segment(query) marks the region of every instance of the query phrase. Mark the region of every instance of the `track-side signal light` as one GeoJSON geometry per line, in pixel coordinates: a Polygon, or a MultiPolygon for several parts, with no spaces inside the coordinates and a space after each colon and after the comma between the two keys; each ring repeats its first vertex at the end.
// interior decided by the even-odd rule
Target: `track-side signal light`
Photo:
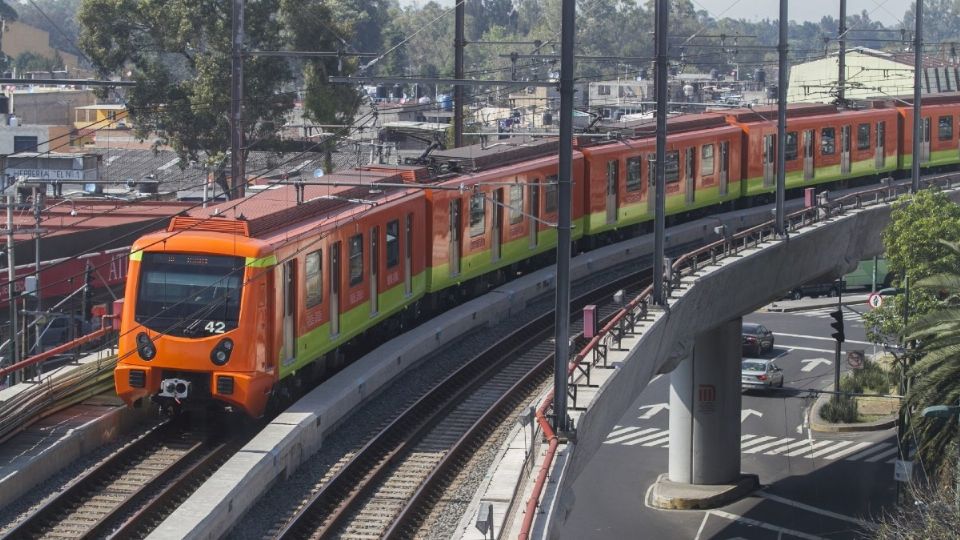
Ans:
{"type": "Polygon", "coordinates": [[[845,338],[844,331],[843,314],[841,309],[831,312],[830,315],[835,321],[831,322],[831,326],[834,330],[832,337],[838,342],[844,342],[845,338]]]}

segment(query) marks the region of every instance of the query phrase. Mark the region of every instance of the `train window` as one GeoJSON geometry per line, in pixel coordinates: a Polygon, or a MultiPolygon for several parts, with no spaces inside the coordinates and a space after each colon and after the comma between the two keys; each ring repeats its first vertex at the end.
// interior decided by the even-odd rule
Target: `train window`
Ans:
{"type": "Polygon", "coordinates": [[[361,233],[350,238],[349,243],[349,280],[350,286],[357,285],[363,281],[363,239],[361,233]]]}
{"type": "Polygon", "coordinates": [[[666,152],[664,168],[665,183],[674,183],[679,181],[679,151],[675,150],[666,152]]]}
{"type": "Polygon", "coordinates": [[[305,261],[306,289],[306,308],[314,307],[322,302],[322,249],[311,253],[307,254],[305,261]]]}
{"type": "Polygon", "coordinates": [[[470,203],[470,233],[471,237],[482,235],[485,230],[485,198],[483,193],[478,193],[471,196],[470,203]]]}
{"type": "Polygon", "coordinates": [[[400,245],[399,236],[400,232],[399,225],[399,220],[394,220],[387,223],[385,232],[386,238],[386,267],[391,268],[395,266],[399,263],[400,255],[400,245]]]}
{"type": "Polygon", "coordinates": [[[512,225],[521,223],[523,219],[523,197],[524,189],[522,185],[517,184],[510,186],[510,198],[509,202],[510,210],[510,224],[512,225]]]}
{"type": "Polygon", "coordinates": [[[821,131],[821,155],[834,155],[836,148],[836,132],[835,128],[823,128],[821,131]]]}
{"type": "Polygon", "coordinates": [[[638,191],[642,189],[641,172],[641,156],[636,156],[638,157],[627,158],[626,163],[627,174],[626,183],[626,190],[629,192],[638,191]]]}
{"type": "Polygon", "coordinates": [[[714,146],[712,143],[707,145],[703,145],[701,149],[701,176],[708,176],[714,174],[714,146]]]}
{"type": "Polygon", "coordinates": [[[558,175],[551,175],[546,178],[545,193],[545,212],[550,213],[556,212],[558,208],[558,175]]]}
{"type": "Polygon", "coordinates": [[[785,144],[784,149],[786,161],[791,161],[797,159],[798,155],[798,135],[795,131],[785,133],[785,144]]]}
{"type": "Polygon", "coordinates": [[[953,137],[953,120],[952,116],[940,116],[938,120],[938,139],[942,141],[947,140],[951,140],[953,137]]]}
{"type": "Polygon", "coordinates": [[[858,124],[857,133],[857,150],[866,150],[870,148],[870,123],[862,123],[858,124]]]}

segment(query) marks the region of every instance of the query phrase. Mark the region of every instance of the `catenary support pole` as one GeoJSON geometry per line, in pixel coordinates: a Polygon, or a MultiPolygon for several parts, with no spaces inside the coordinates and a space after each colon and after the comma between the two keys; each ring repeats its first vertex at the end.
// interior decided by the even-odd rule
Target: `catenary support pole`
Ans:
{"type": "Polygon", "coordinates": [[[913,125],[912,164],[912,179],[911,184],[912,192],[916,193],[919,188],[919,183],[921,152],[921,85],[922,63],[922,12],[923,0],[916,0],[916,14],[914,44],[915,53],[914,66],[913,125]]]}
{"type": "Polygon", "coordinates": [[[782,237],[786,234],[785,221],[785,164],[787,108],[786,102],[788,79],[788,0],[780,0],[779,13],[778,76],[778,115],[776,149],[777,168],[775,214],[776,226],[777,233],[782,237]]]}
{"type": "Polygon", "coordinates": [[[838,84],[838,102],[841,107],[845,107],[846,61],[846,35],[847,31],[846,20],[847,7],[846,0],[840,0],[840,7],[838,33],[839,49],[838,57],[839,59],[838,84]]]}
{"type": "MultiPolygon", "coordinates": [[[[41,240],[41,211],[43,206],[46,187],[33,187],[33,199],[34,207],[35,229],[34,233],[35,237],[35,308],[37,313],[36,317],[39,317],[42,310],[41,287],[40,277],[41,273],[40,248],[41,240]]],[[[35,341],[35,352],[38,353],[42,352],[40,326],[34,325],[35,341]]]]}
{"type": "MultiPolygon", "coordinates": [[[[17,321],[18,317],[16,303],[15,276],[15,252],[13,220],[13,212],[16,201],[15,189],[11,189],[12,193],[7,196],[6,218],[7,232],[7,253],[8,275],[8,297],[10,329],[11,363],[15,363],[19,361],[20,357],[17,337],[18,327],[17,321]]],[[[17,376],[14,374],[14,382],[18,382],[17,376]]]]}
{"type": "MultiPolygon", "coordinates": [[[[455,11],[455,37],[454,44],[455,54],[454,63],[455,79],[463,79],[464,75],[464,55],[465,37],[464,33],[465,19],[465,4],[466,0],[457,0],[455,11]]],[[[457,148],[463,145],[463,127],[464,87],[461,85],[454,85],[454,144],[457,148]]]]}
{"type": "Polygon", "coordinates": [[[667,35],[669,8],[669,0],[657,0],[656,5],[655,43],[656,53],[655,67],[656,123],[655,204],[655,225],[653,271],[653,290],[654,302],[659,305],[666,305],[666,297],[664,288],[665,256],[664,236],[665,220],[665,166],[667,119],[667,35]]]}
{"type": "Polygon", "coordinates": [[[571,252],[572,173],[573,100],[574,94],[573,82],[574,72],[575,0],[562,0],[560,99],[560,136],[558,194],[559,202],[558,225],[555,334],[555,391],[554,395],[555,431],[559,433],[568,432],[570,427],[567,412],[567,366],[569,359],[570,282],[569,271],[571,252]]]}
{"type": "Polygon", "coordinates": [[[245,0],[233,0],[232,7],[232,47],[231,70],[231,96],[230,119],[231,141],[231,180],[230,184],[231,192],[227,195],[229,199],[240,198],[244,196],[245,186],[245,175],[243,159],[243,135],[242,112],[243,88],[243,66],[244,16],[245,0]]]}

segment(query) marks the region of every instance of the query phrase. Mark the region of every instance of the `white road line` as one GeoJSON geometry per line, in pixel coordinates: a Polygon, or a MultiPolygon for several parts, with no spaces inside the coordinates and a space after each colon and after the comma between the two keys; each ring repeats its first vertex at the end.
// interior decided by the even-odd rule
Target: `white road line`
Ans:
{"type": "Polygon", "coordinates": [[[768,455],[777,455],[792,449],[805,445],[809,444],[813,441],[810,439],[805,439],[770,451],[765,453],[768,455]]]}
{"type": "Polygon", "coordinates": [[[607,439],[609,439],[620,435],[640,429],[640,426],[626,426],[628,427],[615,426],[613,430],[608,434],[607,439]]]}
{"type": "Polygon", "coordinates": [[[806,347],[798,346],[784,346],[790,351],[797,350],[806,351],[826,353],[832,354],[836,353],[834,349],[823,349],[806,347]]]}
{"type": "Polygon", "coordinates": [[[706,513],[716,516],[773,531],[778,533],[778,538],[784,534],[808,540],[825,540],[824,538],[799,531],[785,528],[770,523],[764,522],[730,513],[720,510],[711,510],[706,513]]]}
{"type": "MultiPolygon", "coordinates": [[[[793,334],[780,332],[775,332],[775,336],[778,337],[782,336],[799,338],[808,339],[828,341],[834,341],[834,338],[820,336],[806,335],[793,334]]],[[[847,339],[844,342],[862,345],[872,345],[872,343],[847,339]]]]}
{"type": "Polygon", "coordinates": [[[764,498],[810,512],[820,514],[831,518],[856,524],[868,528],[875,529],[877,524],[849,516],[837,513],[824,509],[782,497],[763,490],[756,491],[757,496],[764,498]]]}
{"type": "Polygon", "coordinates": [[[637,438],[645,440],[646,439],[645,434],[648,438],[652,432],[656,436],[661,434],[662,430],[655,428],[648,428],[638,432],[633,433],[605,441],[605,444],[618,444],[623,442],[627,442],[627,444],[634,444],[629,442],[637,438]]]}
{"type": "Polygon", "coordinates": [[[627,445],[635,445],[649,440],[656,439],[668,435],[668,433],[664,430],[657,430],[657,432],[641,436],[627,441],[622,444],[627,445]]]}
{"type": "Polygon", "coordinates": [[[854,445],[850,447],[844,449],[838,452],[824,457],[825,460],[833,460],[845,456],[862,449],[870,446],[875,443],[869,442],[862,442],[854,445]]]}
{"type": "Polygon", "coordinates": [[[853,443],[853,441],[841,441],[836,444],[819,450],[811,454],[807,455],[804,457],[812,459],[835,451],[849,445],[853,443]]]}
{"type": "Polygon", "coordinates": [[[701,522],[694,540],[699,540],[702,534],[708,519],[710,515],[709,512],[706,512],[702,521],[701,522]]]}
{"type": "Polygon", "coordinates": [[[870,448],[848,458],[848,460],[853,461],[859,460],[864,458],[879,451],[892,446],[892,443],[883,442],[877,444],[870,448]]]}
{"type": "Polygon", "coordinates": [[[661,441],[655,441],[650,443],[649,446],[660,446],[664,448],[669,448],[669,437],[666,438],[661,441]]]}
{"type": "Polygon", "coordinates": [[[762,436],[754,439],[750,441],[745,443],[741,443],[741,452],[743,449],[777,438],[772,436],[762,436]]]}
{"type": "Polygon", "coordinates": [[[742,452],[751,454],[758,453],[773,447],[788,443],[796,439],[790,438],[784,438],[776,441],[764,444],[748,449],[742,452]]]}
{"type": "Polygon", "coordinates": [[[787,457],[795,457],[800,456],[808,452],[811,452],[826,445],[834,443],[836,441],[826,440],[819,441],[813,442],[806,447],[802,447],[796,450],[789,452],[784,455],[787,457]]]}
{"type": "Polygon", "coordinates": [[[898,453],[898,448],[895,447],[875,456],[869,458],[864,461],[868,462],[876,462],[882,460],[898,453]]]}
{"type": "Polygon", "coordinates": [[[669,436],[664,437],[664,438],[645,443],[642,445],[646,447],[652,446],[655,446],[669,441],[669,436]]]}
{"type": "Polygon", "coordinates": [[[750,434],[746,434],[741,436],[741,443],[750,439],[756,437],[756,435],[750,434]]]}

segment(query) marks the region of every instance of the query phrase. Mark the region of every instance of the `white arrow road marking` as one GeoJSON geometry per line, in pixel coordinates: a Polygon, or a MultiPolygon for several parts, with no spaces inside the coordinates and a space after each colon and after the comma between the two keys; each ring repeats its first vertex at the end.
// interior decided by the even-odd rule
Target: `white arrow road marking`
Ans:
{"type": "Polygon", "coordinates": [[[828,365],[832,365],[833,363],[831,360],[823,358],[813,358],[811,359],[801,359],[801,361],[804,365],[801,369],[802,372],[811,372],[821,364],[828,365]]]}
{"type": "Polygon", "coordinates": [[[749,416],[754,415],[758,417],[762,417],[763,413],[755,410],[749,409],[742,409],[741,412],[741,423],[745,421],[749,416]]]}
{"type": "Polygon", "coordinates": [[[832,354],[836,351],[833,349],[826,349],[806,347],[796,346],[786,346],[787,350],[790,351],[798,350],[803,351],[818,352],[832,354]]]}
{"type": "Polygon", "coordinates": [[[647,412],[637,418],[645,420],[651,418],[660,412],[664,410],[669,410],[669,405],[666,403],[657,403],[657,404],[642,406],[638,408],[642,410],[648,408],[647,412]]]}
{"type": "MultiPolygon", "coordinates": [[[[775,336],[779,337],[782,336],[816,340],[833,341],[835,340],[830,337],[808,335],[790,334],[791,333],[776,332],[775,336]]],[[[846,338],[845,343],[851,343],[861,345],[872,345],[872,343],[847,339],[846,338]]]]}

